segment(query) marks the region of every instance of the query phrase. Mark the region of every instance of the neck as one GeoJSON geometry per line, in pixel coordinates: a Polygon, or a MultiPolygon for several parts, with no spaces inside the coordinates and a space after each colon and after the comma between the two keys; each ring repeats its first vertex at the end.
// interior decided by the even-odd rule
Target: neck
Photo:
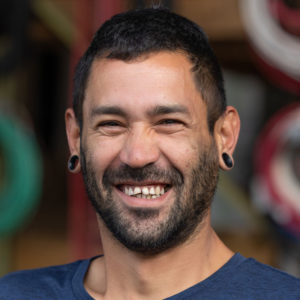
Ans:
{"type": "Polygon", "coordinates": [[[100,222],[100,231],[102,239],[104,257],[98,259],[93,262],[90,267],[86,278],[85,285],[89,293],[96,299],[141,299],[160,299],[168,297],[188,288],[210,276],[229,260],[233,254],[219,239],[211,227],[208,217],[194,236],[184,243],[177,247],[165,251],[159,254],[148,256],[130,251],[113,238],[105,226],[100,222]]]}

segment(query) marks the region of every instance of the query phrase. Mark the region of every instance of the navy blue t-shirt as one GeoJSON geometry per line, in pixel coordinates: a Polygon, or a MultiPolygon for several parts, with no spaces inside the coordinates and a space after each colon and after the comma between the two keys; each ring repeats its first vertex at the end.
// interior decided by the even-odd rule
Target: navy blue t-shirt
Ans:
{"type": "MultiPolygon", "coordinates": [[[[216,300],[255,299],[290,300],[300,299],[300,280],[281,271],[260,263],[253,259],[247,259],[239,254],[235,254],[226,264],[205,280],[183,291],[178,294],[167,298],[168,300],[195,299],[216,300]]],[[[71,300],[75,299],[80,300],[92,300],[93,298],[85,291],[83,283],[84,277],[91,261],[92,260],[84,260],[65,265],[17,272],[9,274],[0,279],[0,300],[47,300],[62,299],[71,300]]]]}

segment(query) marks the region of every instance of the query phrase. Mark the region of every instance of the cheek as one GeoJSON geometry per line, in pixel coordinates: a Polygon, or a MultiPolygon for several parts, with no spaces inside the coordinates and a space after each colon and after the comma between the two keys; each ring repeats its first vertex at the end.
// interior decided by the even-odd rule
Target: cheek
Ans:
{"type": "Polygon", "coordinates": [[[102,173],[109,167],[113,167],[114,164],[117,164],[117,159],[120,149],[119,151],[120,146],[119,143],[103,138],[105,139],[99,139],[96,137],[92,137],[88,140],[90,141],[87,145],[87,149],[89,149],[88,154],[89,152],[89,158],[95,171],[97,174],[102,173]]]}
{"type": "Polygon", "coordinates": [[[196,138],[184,138],[182,139],[166,139],[161,142],[161,151],[164,157],[166,157],[169,162],[183,173],[188,173],[189,169],[194,167],[197,162],[199,158],[199,145],[196,138]]]}

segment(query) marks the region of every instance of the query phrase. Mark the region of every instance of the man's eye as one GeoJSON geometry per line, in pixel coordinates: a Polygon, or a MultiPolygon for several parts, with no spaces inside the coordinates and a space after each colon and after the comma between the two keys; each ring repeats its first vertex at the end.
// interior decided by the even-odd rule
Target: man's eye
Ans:
{"type": "Polygon", "coordinates": [[[160,119],[156,124],[157,131],[164,134],[170,134],[178,132],[184,129],[186,124],[186,123],[181,120],[177,119],[160,119]]]}
{"type": "Polygon", "coordinates": [[[121,124],[119,122],[115,121],[105,121],[98,124],[99,127],[112,127],[121,126],[121,124]]]}
{"type": "Polygon", "coordinates": [[[109,120],[105,121],[99,122],[96,128],[96,130],[100,133],[104,135],[117,135],[123,133],[125,129],[126,131],[126,126],[124,123],[117,121],[111,120],[109,120]]]}
{"type": "Polygon", "coordinates": [[[164,125],[171,125],[176,124],[174,125],[181,124],[182,124],[182,122],[178,120],[174,119],[163,119],[165,120],[161,120],[159,123],[159,124],[164,125]]]}

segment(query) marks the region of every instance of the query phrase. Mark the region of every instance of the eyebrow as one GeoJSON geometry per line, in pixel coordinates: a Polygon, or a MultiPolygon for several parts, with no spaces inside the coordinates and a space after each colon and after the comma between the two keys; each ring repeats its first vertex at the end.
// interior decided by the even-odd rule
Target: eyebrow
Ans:
{"type": "MultiPolygon", "coordinates": [[[[174,113],[181,113],[185,114],[189,116],[190,114],[188,110],[185,106],[181,105],[158,105],[153,108],[149,109],[146,113],[149,117],[153,117],[161,115],[169,114],[174,113]]],[[[92,109],[90,114],[90,118],[92,119],[97,116],[102,115],[117,115],[123,117],[127,117],[127,113],[121,108],[118,106],[100,106],[92,109]]]]}
{"type": "Polygon", "coordinates": [[[120,107],[116,106],[98,106],[100,107],[96,107],[91,110],[90,117],[92,119],[97,116],[102,115],[116,115],[124,117],[126,117],[126,113],[120,107]]]}
{"type": "Polygon", "coordinates": [[[152,117],[166,114],[177,113],[182,113],[187,115],[191,115],[190,114],[188,110],[185,106],[181,105],[166,105],[168,106],[161,105],[157,105],[159,106],[155,106],[154,108],[147,111],[147,115],[152,117]]]}

